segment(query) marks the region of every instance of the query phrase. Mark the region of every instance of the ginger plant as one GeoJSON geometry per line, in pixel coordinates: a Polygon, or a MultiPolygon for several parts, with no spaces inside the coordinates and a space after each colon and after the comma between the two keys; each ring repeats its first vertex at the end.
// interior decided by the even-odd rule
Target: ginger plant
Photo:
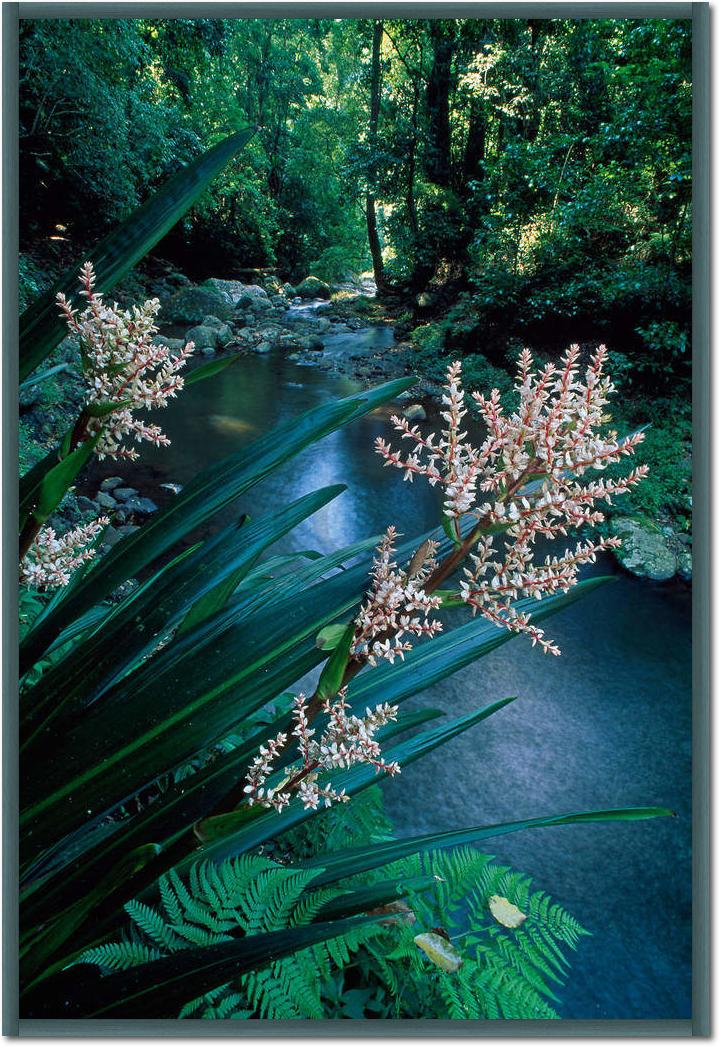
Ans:
{"type": "Polygon", "coordinates": [[[605,370],[607,349],[600,345],[580,377],[578,346],[571,346],[559,364],[549,363],[538,370],[528,349],[520,355],[515,386],[520,401],[516,410],[506,414],[496,389],[488,397],[476,392],[471,395],[487,433],[482,444],[475,448],[463,430],[467,409],[459,362],[450,363],[442,402],[443,430],[426,436],[404,418],[392,417],[394,427],[411,448],[405,456],[379,436],[375,448],[387,466],[402,470],[406,482],[420,476],[443,490],[443,524],[454,548],[437,562],[438,543],[426,541],[403,572],[392,559],[396,530],[390,526],[375,558],[370,589],[354,622],[340,683],[330,695],[320,688],[308,699],[302,694],[295,699],[292,731],[280,733],[260,750],[246,776],[246,803],[282,810],[295,794],[307,809],[349,797],[317,782],[320,771],[366,761],[390,775],[401,772],[397,763],[385,764],[374,733],[397,715],[397,708],[386,704],[357,717],[347,702],[347,685],[364,666],[404,657],[414,636],[434,637],[443,626],[432,614],[447,605],[465,604],[494,625],[526,636],[546,653],[560,655],[559,647],[533,622],[529,611],[516,609],[517,601],[568,591],[577,583],[580,567],[621,543],[615,536],[577,542],[573,549],[537,560],[537,539],[567,539],[571,531],[598,525],[605,516],[595,505],[628,491],[647,475],[647,465],[638,465],[619,480],[595,478],[595,474],[634,452],[643,439],[641,431],[621,439],[608,425],[606,407],[615,388],[605,370]],[[298,744],[299,760],[273,788],[267,784],[291,738],[298,744]],[[311,724],[321,711],[328,716],[328,724],[318,738],[311,724]],[[443,590],[439,587],[462,568],[456,590],[443,590]]]}
{"type": "MultiPolygon", "coordinates": [[[[139,452],[124,442],[128,436],[136,442],[148,441],[157,446],[167,446],[170,441],[160,428],[135,416],[136,411],[162,408],[185,387],[181,373],[195,347],[191,341],[173,358],[167,346],[152,341],[158,329],[154,321],[160,308],[158,299],[150,299],[128,311],[105,304],[102,295],[95,290],[95,272],[91,262],[85,262],[80,271],[81,296],[88,302],[82,312],[73,307],[64,294],[57,294],[57,304],[71,334],[78,339],[86,388],[84,405],[59,456],[60,460],[89,440],[94,440],[93,452],[100,458],[136,460],[139,452]]],[[[75,569],[96,555],[89,543],[109,521],[104,517],[78,527],[59,537],[51,527],[43,527],[34,515],[30,515],[20,536],[20,578],[26,584],[40,589],[67,586],[75,569]]]]}

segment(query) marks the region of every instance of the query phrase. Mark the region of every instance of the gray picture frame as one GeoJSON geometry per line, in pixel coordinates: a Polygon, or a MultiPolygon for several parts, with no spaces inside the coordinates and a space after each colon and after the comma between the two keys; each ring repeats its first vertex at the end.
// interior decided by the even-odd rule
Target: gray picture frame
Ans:
{"type": "Polygon", "coordinates": [[[167,2],[4,2],[2,8],[3,94],[3,357],[3,551],[6,583],[3,640],[3,1034],[12,1037],[294,1037],[578,1037],[708,1037],[710,1033],[710,922],[709,889],[710,828],[709,815],[710,757],[710,594],[709,493],[711,417],[710,412],[709,295],[710,163],[709,159],[710,11],[708,2],[445,2],[296,2],[206,2],[177,4],[167,2]],[[17,652],[18,644],[15,535],[17,531],[18,385],[18,35],[20,19],[148,17],[276,18],[406,16],[416,17],[649,18],[687,18],[693,22],[693,466],[694,558],[692,610],[693,616],[693,889],[692,1015],[690,1020],[644,1021],[640,1020],[532,1021],[272,1021],[243,1024],[229,1020],[202,1023],[173,1020],[21,1020],[18,1011],[18,797],[19,793],[17,652]]]}

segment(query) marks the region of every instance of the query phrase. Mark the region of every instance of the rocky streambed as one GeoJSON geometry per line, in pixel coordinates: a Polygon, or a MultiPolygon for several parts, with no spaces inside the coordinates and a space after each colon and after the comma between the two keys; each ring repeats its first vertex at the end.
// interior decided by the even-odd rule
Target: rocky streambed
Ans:
{"type": "MultiPolygon", "coordinates": [[[[237,280],[211,279],[200,287],[184,286],[162,302],[163,341],[178,350],[189,340],[194,341],[198,353],[207,356],[224,351],[265,355],[278,350],[298,364],[348,376],[365,386],[413,371],[412,345],[395,340],[390,322],[372,314],[371,298],[351,287],[339,302],[331,300],[332,288],[311,276],[295,288],[272,276],[257,284],[247,284],[237,280]]],[[[619,562],[632,575],[654,581],[692,581],[691,537],[676,531],[672,526],[634,517],[618,515],[609,520],[611,533],[621,536],[624,544],[618,555],[619,562]]],[[[409,420],[422,422],[435,414],[440,391],[436,384],[417,375],[417,385],[403,396],[402,412],[409,420]]]]}
{"type": "MultiPolygon", "coordinates": [[[[197,286],[180,273],[172,272],[149,289],[160,298],[159,331],[156,339],[177,352],[192,340],[198,362],[221,353],[235,353],[243,356],[279,354],[298,366],[349,378],[364,387],[414,372],[412,344],[396,340],[392,325],[374,299],[371,284],[347,284],[338,290],[310,275],[295,287],[271,275],[254,283],[214,277],[197,286]]],[[[106,533],[107,545],[114,544],[165,503],[174,484],[150,484],[150,490],[138,490],[135,467],[127,470],[133,481],[106,475],[99,487],[92,478],[83,480],[64,503],[57,524],[62,528],[103,513],[112,515],[112,525],[106,533]]],[[[692,581],[691,537],[677,532],[670,524],[615,514],[610,520],[610,530],[624,539],[617,559],[629,574],[654,581],[692,581]]],[[[51,405],[43,401],[42,387],[33,386],[21,392],[21,409],[38,444],[50,445],[80,407],[83,383],[72,376],[78,348],[68,337],[56,353],[57,360],[66,365],[71,374],[59,375],[64,392],[51,405]]],[[[418,373],[416,385],[401,397],[400,411],[412,422],[436,421],[441,389],[418,373]]]]}

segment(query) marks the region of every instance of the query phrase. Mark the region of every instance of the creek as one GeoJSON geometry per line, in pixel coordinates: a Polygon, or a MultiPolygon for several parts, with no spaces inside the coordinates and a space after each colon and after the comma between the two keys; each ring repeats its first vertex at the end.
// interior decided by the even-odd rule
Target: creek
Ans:
{"type": "MultiPolygon", "coordinates": [[[[594,935],[581,941],[567,986],[559,991],[562,1017],[582,1019],[670,1019],[690,1016],[691,902],[691,600],[689,591],[674,584],[656,585],[629,577],[607,556],[594,570],[616,578],[544,625],[563,650],[560,659],[543,655],[520,637],[413,700],[410,707],[440,707],[452,717],[504,696],[517,695],[518,701],[384,784],[387,808],[399,836],[564,812],[635,805],[667,805],[678,817],[638,823],[536,829],[488,841],[485,850],[522,871],[567,908],[594,935]]],[[[142,463],[132,467],[133,480],[155,499],[160,482],[184,483],[212,463],[310,407],[358,389],[356,380],[275,350],[267,355],[246,355],[217,377],[188,389],[157,418],[173,442],[168,449],[143,448],[142,463]]],[[[392,522],[408,537],[437,524],[438,497],[425,483],[404,483],[397,471],[385,469],[371,447],[376,436],[391,437],[388,418],[395,404],[325,438],[242,497],[222,519],[236,518],[242,510],[257,518],[322,485],[344,482],[348,491],[286,538],[281,551],[313,548],[325,553],[384,530],[392,522]]],[[[388,328],[327,335],[319,363],[351,354],[370,357],[393,338],[388,328]]]]}

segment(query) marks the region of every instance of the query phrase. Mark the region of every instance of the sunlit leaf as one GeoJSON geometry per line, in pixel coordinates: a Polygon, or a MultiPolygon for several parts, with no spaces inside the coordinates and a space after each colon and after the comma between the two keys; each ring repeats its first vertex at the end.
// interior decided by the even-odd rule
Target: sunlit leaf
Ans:
{"type": "Polygon", "coordinates": [[[428,957],[433,964],[443,971],[451,973],[456,972],[464,962],[459,952],[449,941],[439,934],[434,932],[428,932],[414,936],[414,942],[428,957]]]}
{"type": "Polygon", "coordinates": [[[506,898],[498,895],[492,895],[488,901],[489,908],[492,915],[497,922],[506,927],[514,929],[520,926],[527,919],[527,914],[523,913],[520,909],[506,898]]]}

